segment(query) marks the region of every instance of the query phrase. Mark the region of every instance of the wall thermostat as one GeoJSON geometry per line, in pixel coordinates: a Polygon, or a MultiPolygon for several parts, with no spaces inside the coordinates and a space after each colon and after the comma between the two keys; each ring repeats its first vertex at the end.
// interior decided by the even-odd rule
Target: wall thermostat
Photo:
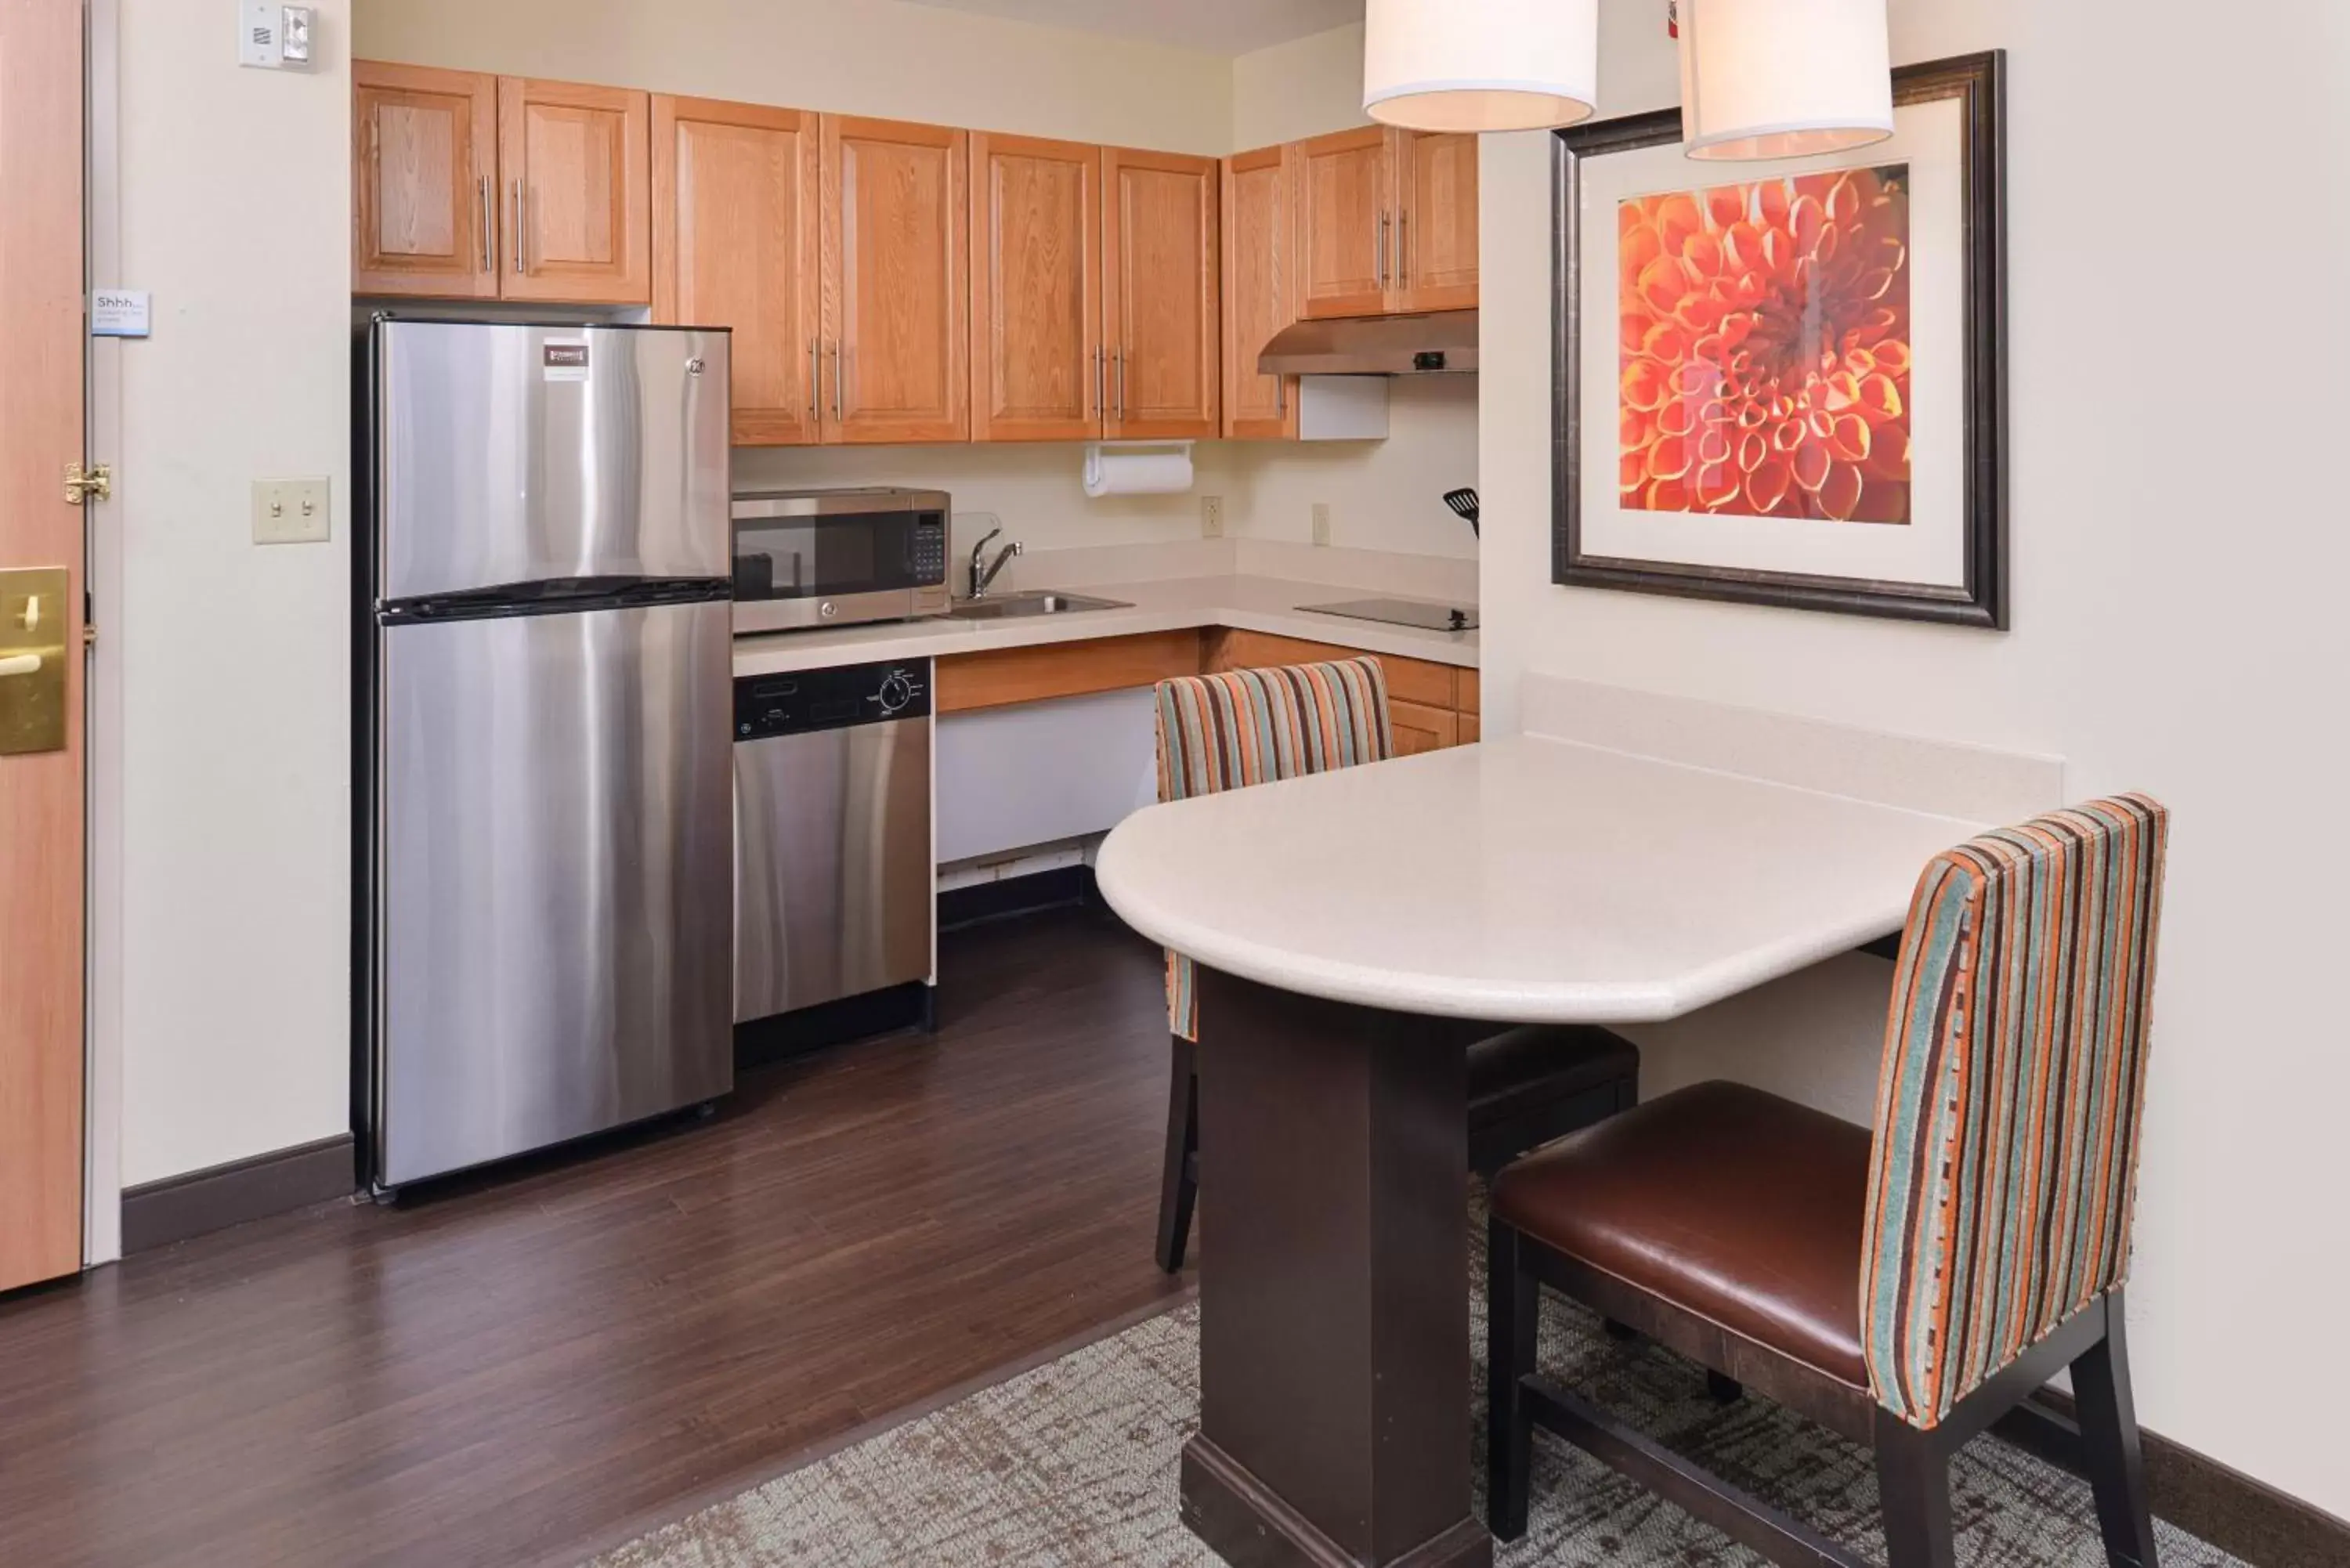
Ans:
{"type": "Polygon", "coordinates": [[[274,69],[308,69],[313,62],[315,7],[286,5],[274,0],[238,0],[240,63],[244,66],[274,69]]]}

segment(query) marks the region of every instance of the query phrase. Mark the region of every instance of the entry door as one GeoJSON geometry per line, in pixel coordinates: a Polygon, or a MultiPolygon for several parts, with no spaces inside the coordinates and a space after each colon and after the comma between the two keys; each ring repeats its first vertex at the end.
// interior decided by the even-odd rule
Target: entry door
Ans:
{"type": "Polygon", "coordinates": [[[0,1292],[76,1272],[81,1261],[84,1028],[83,514],[64,491],[65,469],[83,456],[82,7],[52,0],[0,0],[0,1292]]]}

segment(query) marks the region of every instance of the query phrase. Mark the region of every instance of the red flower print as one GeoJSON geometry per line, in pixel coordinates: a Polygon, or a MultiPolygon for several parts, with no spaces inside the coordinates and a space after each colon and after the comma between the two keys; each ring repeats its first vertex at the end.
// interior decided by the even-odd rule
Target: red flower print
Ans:
{"type": "Polygon", "coordinates": [[[1908,169],[1898,164],[1637,198],[1619,206],[1619,489],[1625,508],[1906,524],[1910,519],[1908,169]]]}

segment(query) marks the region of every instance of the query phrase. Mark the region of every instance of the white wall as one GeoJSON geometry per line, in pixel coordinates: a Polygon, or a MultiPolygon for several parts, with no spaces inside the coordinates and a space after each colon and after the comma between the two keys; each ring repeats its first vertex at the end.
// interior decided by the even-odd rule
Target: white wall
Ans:
{"type": "Polygon", "coordinates": [[[1232,63],[1232,150],[1251,151],[1370,123],[1362,111],[1363,25],[1356,24],[1243,55],[1232,63]]]}
{"type": "Polygon", "coordinates": [[[94,513],[95,525],[121,529],[125,598],[97,609],[108,652],[123,670],[122,1179],[134,1184],[340,1133],[348,1128],[348,87],[337,7],[326,10],[323,65],[310,75],[239,69],[229,6],[177,0],[120,0],[122,275],[100,281],[152,292],[153,337],[122,346],[122,421],[120,504],[94,513]],[[250,542],[248,483],[256,476],[331,476],[333,543],[257,547],[250,542]]]}
{"type": "MultiPolygon", "coordinates": [[[[2299,0],[2228,15],[2174,0],[2121,7],[2026,0],[1893,0],[1896,58],[1909,61],[2001,46],[2010,50],[2013,631],[2001,635],[1550,587],[1549,149],[1544,137],[1488,139],[1484,159],[1483,640],[1489,724],[1512,724],[1520,676],[1534,670],[2066,757],[2074,795],[2143,787],[2177,810],[2130,1314],[2139,1416],[2152,1428],[2338,1514],[2350,1515],[2350,1472],[2333,1413],[2350,1399],[2350,1366],[2263,1332],[2294,1314],[2324,1322],[2350,1294],[2340,1218],[2350,1192],[2340,1129],[2350,1076],[2337,975],[2350,925],[2339,890],[2350,867],[2340,816],[2350,624],[2340,605],[2350,545],[2332,472],[2340,442],[2350,299],[2334,282],[2350,228],[2349,27],[2337,0],[2299,0]]],[[[1722,1071],[1776,1084],[1849,1113],[1866,1108],[1888,978],[1887,966],[1853,958],[1646,1038],[1653,1085],[1722,1071]]],[[[1669,105],[1676,96],[1669,48],[1650,9],[1604,7],[1607,113],[1669,105]]]]}

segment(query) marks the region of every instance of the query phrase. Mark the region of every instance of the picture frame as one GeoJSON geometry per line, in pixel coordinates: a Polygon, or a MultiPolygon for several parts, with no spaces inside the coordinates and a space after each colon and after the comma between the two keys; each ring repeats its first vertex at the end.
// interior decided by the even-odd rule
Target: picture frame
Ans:
{"type": "Polygon", "coordinates": [[[1556,584],[2002,629],[2008,628],[2004,51],[1990,51],[1895,70],[1896,139],[1841,154],[1751,165],[1684,160],[1679,109],[1582,124],[1555,133],[1553,581],[1556,584]]]}

